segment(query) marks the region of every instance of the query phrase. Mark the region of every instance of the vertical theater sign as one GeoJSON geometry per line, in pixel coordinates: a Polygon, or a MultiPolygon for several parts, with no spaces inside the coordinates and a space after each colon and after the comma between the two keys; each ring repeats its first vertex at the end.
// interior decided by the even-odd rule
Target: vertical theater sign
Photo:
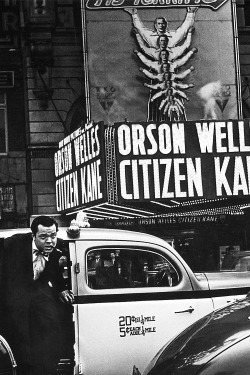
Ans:
{"type": "Polygon", "coordinates": [[[231,0],[84,0],[82,6],[86,103],[89,123],[61,141],[55,157],[57,212],[71,213],[83,209],[94,218],[98,208],[102,207],[107,219],[111,214],[113,206],[117,208],[117,217],[151,216],[157,213],[154,203],[172,200],[182,201],[246,197],[250,196],[250,134],[248,121],[239,121],[241,110],[239,90],[238,47],[236,43],[234,4],[231,0]],[[125,214],[122,207],[127,207],[125,214]]]}
{"type": "Polygon", "coordinates": [[[105,168],[103,142],[104,127],[100,123],[95,124],[92,122],[77,130],[59,143],[59,149],[55,154],[54,159],[56,183],[56,199],[57,211],[62,212],[71,212],[80,207],[87,207],[93,203],[97,204],[105,199],[105,168]]]}

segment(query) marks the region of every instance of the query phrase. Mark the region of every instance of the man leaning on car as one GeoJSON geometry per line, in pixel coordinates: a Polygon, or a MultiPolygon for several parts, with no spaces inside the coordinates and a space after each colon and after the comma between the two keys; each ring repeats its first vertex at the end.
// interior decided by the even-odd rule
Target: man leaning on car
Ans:
{"type": "Polygon", "coordinates": [[[47,216],[39,216],[34,219],[31,226],[32,233],[22,234],[17,234],[5,239],[2,266],[2,299],[4,326],[4,334],[12,349],[17,363],[18,375],[46,375],[55,373],[60,356],[61,349],[60,345],[61,341],[60,311],[64,304],[71,304],[73,300],[73,293],[67,290],[58,260],[62,257],[61,251],[56,248],[58,225],[54,219],[47,216]]]}

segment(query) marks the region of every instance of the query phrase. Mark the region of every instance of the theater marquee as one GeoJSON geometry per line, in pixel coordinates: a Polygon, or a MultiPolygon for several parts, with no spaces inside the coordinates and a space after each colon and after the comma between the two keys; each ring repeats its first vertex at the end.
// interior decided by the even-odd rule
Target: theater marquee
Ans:
{"type": "Polygon", "coordinates": [[[54,159],[56,183],[56,201],[57,211],[62,212],[71,212],[80,207],[85,207],[95,203],[102,202],[106,198],[105,181],[105,165],[103,139],[104,139],[104,128],[103,124],[95,123],[92,122],[77,130],[59,143],[59,149],[55,154],[54,159]]]}
{"type": "Polygon", "coordinates": [[[91,123],[73,133],[60,142],[59,149],[54,156],[55,164],[57,211],[62,212],[72,212],[78,209],[95,206],[104,202],[109,204],[132,205],[137,203],[154,201],[163,202],[173,199],[181,201],[196,199],[211,199],[237,197],[248,197],[250,193],[250,121],[233,121],[204,121],[167,123],[139,122],[121,122],[108,127],[98,123],[91,123]]]}
{"type": "Polygon", "coordinates": [[[122,202],[158,200],[162,201],[175,198],[181,199],[200,198],[211,198],[248,196],[250,192],[250,138],[249,123],[242,121],[220,121],[214,122],[196,121],[198,122],[162,123],[123,123],[115,124],[116,157],[118,184],[118,200],[122,202]]]}

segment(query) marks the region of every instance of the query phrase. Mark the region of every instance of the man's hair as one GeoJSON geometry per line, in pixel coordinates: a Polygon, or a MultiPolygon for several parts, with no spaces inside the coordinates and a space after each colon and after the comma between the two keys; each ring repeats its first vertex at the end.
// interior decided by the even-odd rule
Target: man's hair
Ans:
{"type": "Polygon", "coordinates": [[[58,223],[52,218],[48,216],[37,216],[33,221],[31,225],[31,230],[33,234],[33,235],[37,235],[36,234],[38,230],[38,226],[41,225],[45,226],[46,227],[50,227],[54,225],[56,226],[56,231],[58,231],[58,223]]]}
{"type": "Polygon", "coordinates": [[[158,45],[159,44],[159,40],[162,38],[169,40],[168,36],[165,34],[161,35],[157,38],[158,45]]]}

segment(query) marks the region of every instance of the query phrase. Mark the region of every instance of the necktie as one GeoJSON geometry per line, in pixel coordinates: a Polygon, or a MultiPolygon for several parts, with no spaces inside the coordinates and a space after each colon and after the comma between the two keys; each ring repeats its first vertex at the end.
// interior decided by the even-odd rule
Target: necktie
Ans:
{"type": "Polygon", "coordinates": [[[33,279],[36,280],[38,279],[40,275],[43,271],[45,267],[46,261],[46,257],[48,261],[48,256],[47,254],[43,254],[37,250],[34,251],[35,258],[33,261],[33,275],[34,273],[33,279]]]}

